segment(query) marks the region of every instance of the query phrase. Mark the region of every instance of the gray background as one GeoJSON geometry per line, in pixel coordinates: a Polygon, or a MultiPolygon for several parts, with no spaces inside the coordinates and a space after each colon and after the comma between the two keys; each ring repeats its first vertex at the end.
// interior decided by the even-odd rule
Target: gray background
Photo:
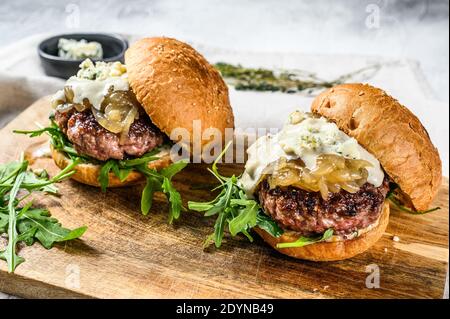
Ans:
{"type": "Polygon", "coordinates": [[[109,31],[150,35],[165,35],[221,48],[229,48],[239,50],[317,53],[369,54],[416,59],[420,62],[426,76],[439,99],[449,101],[449,7],[448,0],[320,0],[316,1],[236,0],[227,1],[213,0],[185,1],[159,0],[141,1],[108,0],[104,1],[82,0],[62,1],[0,0],[0,43],[7,44],[32,34],[44,32],[88,31],[109,31]],[[379,27],[372,28],[367,26],[366,21],[374,4],[380,12],[379,27]],[[79,17],[74,23],[74,7],[79,17]]]}

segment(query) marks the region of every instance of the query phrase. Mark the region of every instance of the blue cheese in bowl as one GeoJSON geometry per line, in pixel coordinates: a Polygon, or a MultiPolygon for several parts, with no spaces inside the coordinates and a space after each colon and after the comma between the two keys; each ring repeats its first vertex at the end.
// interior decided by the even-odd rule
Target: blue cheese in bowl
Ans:
{"type": "Polygon", "coordinates": [[[329,122],[326,118],[307,113],[297,111],[293,113],[281,131],[273,135],[268,135],[261,137],[252,145],[247,149],[248,157],[244,172],[239,182],[242,187],[248,196],[252,197],[257,186],[265,172],[265,169],[271,164],[282,158],[289,160],[301,159],[307,169],[313,170],[316,168],[317,160],[320,155],[327,154],[337,155],[347,159],[364,160],[371,164],[367,169],[368,176],[366,181],[378,188],[382,183],[384,178],[384,173],[378,160],[366,150],[355,140],[340,130],[335,123],[329,122]]]}
{"type": "Polygon", "coordinates": [[[80,60],[88,58],[97,59],[103,59],[103,51],[102,47],[100,43],[94,41],[90,42],[84,39],[79,40],[60,38],[58,42],[58,56],[66,59],[75,60],[80,60]]]}

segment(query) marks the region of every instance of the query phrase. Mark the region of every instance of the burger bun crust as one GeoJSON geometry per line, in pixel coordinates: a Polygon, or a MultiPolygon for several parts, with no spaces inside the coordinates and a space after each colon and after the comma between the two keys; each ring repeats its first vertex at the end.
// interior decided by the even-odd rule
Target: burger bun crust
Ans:
{"type": "MultiPolygon", "coordinates": [[[[93,163],[80,163],[75,168],[75,173],[70,177],[73,179],[81,183],[93,186],[99,187],[101,186],[98,180],[101,168],[101,166],[93,163]]],[[[113,188],[127,186],[142,183],[145,179],[144,175],[134,170],[129,173],[126,179],[122,181],[111,172],[109,174],[109,180],[108,187],[113,188]]],[[[70,165],[71,161],[65,154],[51,147],[51,154],[54,162],[61,170],[70,165]]],[[[159,159],[149,163],[148,167],[159,170],[168,166],[172,163],[168,153],[159,159]]]]}
{"type": "Polygon", "coordinates": [[[429,208],[438,191],[442,181],[442,164],[437,150],[432,143],[428,134],[418,118],[408,109],[382,90],[366,84],[355,83],[339,85],[325,91],[314,100],[311,108],[313,112],[325,117],[336,124],[341,130],[358,141],[362,146],[379,160],[383,168],[393,181],[398,184],[402,192],[402,198],[408,199],[404,203],[418,210],[425,210],[429,208]]]}
{"type": "MultiPolygon", "coordinates": [[[[143,38],[132,44],[125,54],[129,83],[137,99],[156,126],[178,143],[179,136],[171,136],[173,131],[180,128],[185,129],[191,137],[190,145],[194,134],[194,120],[201,125],[201,134],[211,127],[221,132],[223,141],[225,137],[225,128],[234,128],[234,117],[230,104],[227,86],[219,73],[202,55],[189,45],[175,39],[163,37],[155,37],[153,38],[143,38]]],[[[211,141],[202,139],[202,146],[207,144],[211,141]]]]}
{"type": "Polygon", "coordinates": [[[321,242],[300,247],[292,248],[277,248],[277,244],[297,241],[298,238],[288,234],[284,234],[277,238],[272,236],[263,229],[256,227],[254,229],[268,244],[281,253],[299,259],[315,261],[335,261],[347,259],[355,256],[364,252],[376,243],[381,238],[387,227],[389,220],[390,207],[388,202],[386,201],[383,206],[378,225],[369,231],[353,239],[334,242],[321,242]]]}

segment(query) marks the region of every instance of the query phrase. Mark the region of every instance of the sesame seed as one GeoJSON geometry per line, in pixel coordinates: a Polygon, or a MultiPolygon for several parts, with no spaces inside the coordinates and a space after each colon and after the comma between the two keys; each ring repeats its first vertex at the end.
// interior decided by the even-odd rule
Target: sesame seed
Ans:
{"type": "Polygon", "coordinates": [[[401,239],[397,236],[393,236],[392,240],[395,242],[399,242],[400,240],[401,239]]]}

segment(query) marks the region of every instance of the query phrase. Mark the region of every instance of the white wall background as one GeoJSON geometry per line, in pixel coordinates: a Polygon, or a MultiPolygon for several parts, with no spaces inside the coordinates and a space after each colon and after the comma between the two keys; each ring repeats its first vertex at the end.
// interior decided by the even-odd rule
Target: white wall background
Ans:
{"type": "Polygon", "coordinates": [[[319,0],[314,1],[286,0],[229,0],[199,0],[181,1],[167,0],[133,1],[113,0],[98,1],[90,0],[39,1],[27,0],[0,0],[0,44],[7,44],[32,34],[44,32],[89,31],[109,31],[150,35],[165,35],[218,47],[242,50],[317,53],[336,53],[371,54],[393,57],[404,57],[418,60],[437,97],[443,101],[449,101],[449,0],[319,0]],[[379,10],[379,23],[367,24],[367,19],[374,10],[379,10]]]}

